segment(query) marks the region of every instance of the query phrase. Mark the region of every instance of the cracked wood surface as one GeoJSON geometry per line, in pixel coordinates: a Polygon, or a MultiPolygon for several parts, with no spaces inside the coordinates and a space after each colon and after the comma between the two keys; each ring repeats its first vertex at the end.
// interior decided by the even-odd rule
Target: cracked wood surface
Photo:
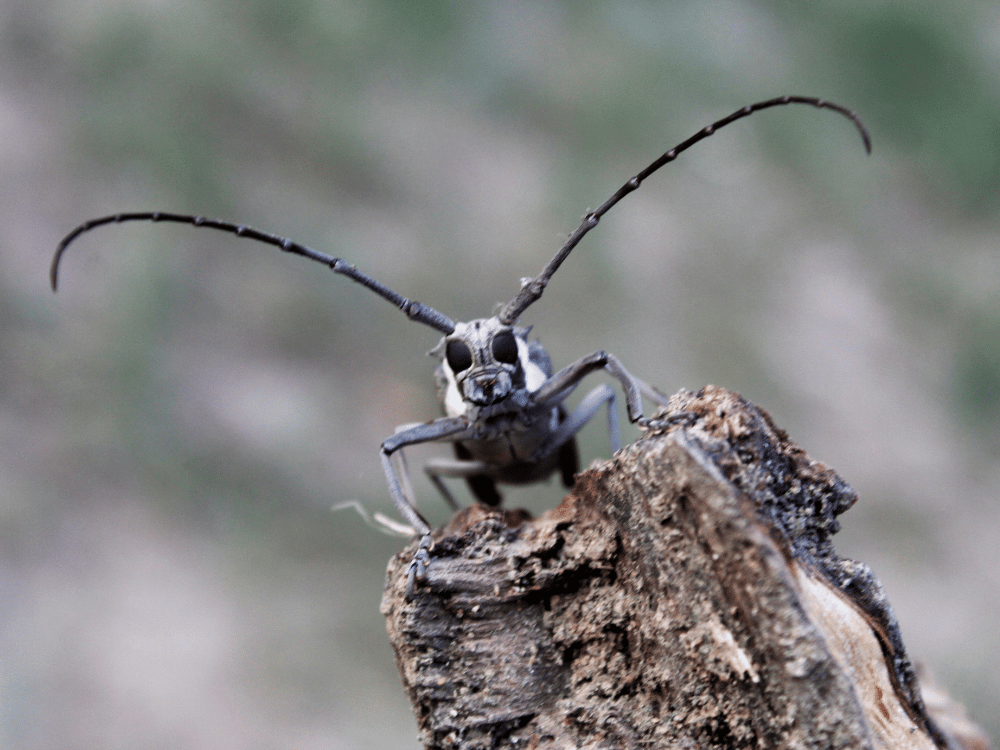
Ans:
{"type": "Polygon", "coordinates": [[[427,576],[413,602],[404,601],[405,572],[414,549],[403,550],[390,564],[382,607],[399,666],[426,748],[872,748],[988,748],[988,742],[954,703],[928,714],[894,616],[878,581],[864,564],[838,557],[829,538],[840,528],[836,517],[856,502],[855,492],[833,472],[791,443],[765,412],[724,389],[708,388],[674,395],[668,412],[694,411],[695,422],[646,437],[581,474],[563,504],[532,521],[524,512],[467,507],[436,533],[427,576]]]}

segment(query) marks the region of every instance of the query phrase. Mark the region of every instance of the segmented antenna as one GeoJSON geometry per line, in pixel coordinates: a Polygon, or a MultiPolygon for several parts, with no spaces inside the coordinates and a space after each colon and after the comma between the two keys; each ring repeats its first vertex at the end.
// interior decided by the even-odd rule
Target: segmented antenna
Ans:
{"type": "Polygon", "coordinates": [[[454,331],[455,323],[449,317],[422,303],[409,300],[341,259],[333,257],[290,240],[243,225],[196,216],[159,212],[138,212],[134,213],[123,213],[92,219],[81,224],[64,237],[58,246],[50,267],[50,279],[53,291],[57,291],[59,266],[63,255],[70,244],[82,234],[100,226],[134,221],[173,222],[223,231],[271,245],[284,251],[304,257],[327,266],[335,273],[346,276],[387,300],[399,308],[411,319],[432,327],[447,335],[454,331]]]}
{"type": "Polygon", "coordinates": [[[866,152],[871,153],[871,140],[866,127],[855,112],[837,104],[818,98],[791,95],[787,95],[746,106],[706,127],[663,154],[622,186],[597,209],[589,214],[538,276],[524,282],[517,296],[503,307],[498,318],[504,325],[513,325],[527,308],[541,297],[552,276],[573,249],[587,233],[596,226],[604,214],[631,192],[635,191],[648,176],[676,158],[679,154],[729,124],[763,109],[797,103],[835,111],[850,119],[861,135],[866,152]]]}

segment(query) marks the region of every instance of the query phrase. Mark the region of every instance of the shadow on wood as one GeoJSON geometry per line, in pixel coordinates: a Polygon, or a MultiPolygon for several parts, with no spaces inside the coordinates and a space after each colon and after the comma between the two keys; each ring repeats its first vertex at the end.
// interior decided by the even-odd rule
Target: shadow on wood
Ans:
{"type": "Polygon", "coordinates": [[[560,506],[532,521],[522,512],[468,507],[437,533],[427,576],[413,602],[404,601],[405,571],[415,549],[404,550],[390,563],[383,603],[391,642],[427,748],[850,748],[988,748],[988,741],[954,704],[929,716],[883,589],[866,565],[836,556],[830,538],[840,527],[836,518],[856,501],[856,493],[829,468],[809,458],[757,407],[722,389],[709,388],[674,395],[669,412],[693,411],[697,420],[644,438],[578,476],[574,490],[560,506]]]}

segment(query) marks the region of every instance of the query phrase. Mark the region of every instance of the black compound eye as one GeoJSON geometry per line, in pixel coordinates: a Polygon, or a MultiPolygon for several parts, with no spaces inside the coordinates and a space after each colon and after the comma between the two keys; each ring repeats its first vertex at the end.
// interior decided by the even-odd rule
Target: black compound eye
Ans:
{"type": "Polygon", "coordinates": [[[473,362],[472,352],[464,342],[459,340],[452,340],[447,343],[446,350],[446,358],[449,365],[453,372],[457,374],[469,368],[473,362]]]}
{"type": "Polygon", "coordinates": [[[510,331],[502,331],[493,338],[491,346],[494,358],[501,363],[512,364],[516,363],[518,358],[518,351],[515,336],[510,331]]]}

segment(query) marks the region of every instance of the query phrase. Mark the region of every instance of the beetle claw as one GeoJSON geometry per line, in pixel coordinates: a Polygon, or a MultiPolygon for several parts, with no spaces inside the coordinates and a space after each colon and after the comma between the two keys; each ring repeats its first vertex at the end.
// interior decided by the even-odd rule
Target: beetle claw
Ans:
{"type": "Polygon", "coordinates": [[[407,583],[405,595],[405,600],[408,602],[413,600],[415,596],[415,590],[417,583],[423,581],[426,575],[426,571],[430,560],[429,551],[431,544],[431,538],[430,534],[424,534],[421,539],[416,552],[408,567],[407,574],[407,583]]]}

